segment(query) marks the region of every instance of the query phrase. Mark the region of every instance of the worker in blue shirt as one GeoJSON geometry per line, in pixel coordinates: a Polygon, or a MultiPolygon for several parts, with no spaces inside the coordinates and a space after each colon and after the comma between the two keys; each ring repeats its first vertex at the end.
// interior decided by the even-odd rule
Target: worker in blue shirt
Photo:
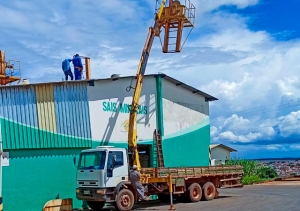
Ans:
{"type": "Polygon", "coordinates": [[[83,66],[81,60],[81,59],[78,54],[77,54],[73,56],[73,61],[72,59],[74,67],[75,80],[81,80],[81,76],[83,68],[83,66]]]}
{"type": "Polygon", "coordinates": [[[65,75],[65,79],[66,81],[68,80],[68,76],[70,76],[71,80],[73,80],[73,74],[71,70],[70,63],[72,60],[73,59],[65,59],[62,63],[62,70],[63,70],[65,75]]]}

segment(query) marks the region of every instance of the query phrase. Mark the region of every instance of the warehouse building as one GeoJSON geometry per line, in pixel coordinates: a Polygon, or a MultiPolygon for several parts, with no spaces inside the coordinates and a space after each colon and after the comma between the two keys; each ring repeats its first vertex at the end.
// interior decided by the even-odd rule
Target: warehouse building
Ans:
{"type": "MultiPolygon", "coordinates": [[[[127,138],[129,111],[133,93],[132,87],[135,81],[133,77],[114,77],[104,79],[34,84],[0,87],[0,96],[1,133],[4,151],[8,153],[9,159],[9,165],[3,167],[3,203],[6,209],[12,211],[20,210],[20,205],[24,211],[39,210],[49,199],[73,197],[75,209],[83,204],[75,198],[76,176],[76,167],[73,163],[73,157],[78,155],[82,149],[93,148],[100,145],[113,145],[117,147],[127,147],[127,138]]],[[[140,105],[137,116],[138,140],[142,163],[143,166],[156,166],[156,152],[153,146],[153,133],[156,128],[161,132],[163,139],[163,150],[166,167],[195,166],[207,166],[209,162],[210,127],[209,120],[209,102],[218,99],[166,75],[162,74],[145,75],[140,101],[140,105]]]]}

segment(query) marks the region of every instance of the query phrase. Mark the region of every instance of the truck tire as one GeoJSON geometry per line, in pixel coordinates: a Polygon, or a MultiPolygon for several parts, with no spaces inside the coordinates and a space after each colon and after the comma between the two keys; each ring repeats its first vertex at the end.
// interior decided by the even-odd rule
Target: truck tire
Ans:
{"type": "Polygon", "coordinates": [[[204,184],[202,189],[203,191],[203,199],[208,201],[214,199],[216,193],[216,189],[213,183],[209,182],[208,182],[204,184]]]}
{"type": "Polygon", "coordinates": [[[132,210],[133,206],[134,206],[134,202],[135,202],[133,193],[128,189],[123,189],[117,194],[115,206],[119,211],[128,211],[132,210]]]}
{"type": "Polygon", "coordinates": [[[202,190],[200,185],[196,183],[191,184],[188,188],[188,189],[186,193],[186,197],[189,202],[197,202],[201,200],[202,196],[202,190]]]}
{"type": "Polygon", "coordinates": [[[96,211],[100,210],[104,207],[105,203],[106,202],[92,201],[87,201],[88,208],[89,206],[92,210],[96,211]]]}

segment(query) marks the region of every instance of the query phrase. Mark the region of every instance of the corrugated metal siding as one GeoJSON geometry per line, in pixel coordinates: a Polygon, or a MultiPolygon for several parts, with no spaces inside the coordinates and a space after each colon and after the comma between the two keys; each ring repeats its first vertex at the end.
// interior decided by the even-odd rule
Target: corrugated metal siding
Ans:
{"type": "Polygon", "coordinates": [[[38,116],[39,128],[42,129],[54,132],[56,132],[56,119],[55,110],[54,97],[53,86],[51,85],[41,85],[39,86],[35,86],[38,114],[38,116]]]}
{"type": "Polygon", "coordinates": [[[3,119],[2,119],[1,123],[3,147],[6,148],[20,148],[39,147],[39,139],[36,133],[32,133],[31,127],[23,127],[22,124],[31,126],[32,127],[38,127],[36,104],[36,98],[35,92],[33,88],[27,87],[0,88],[0,114],[3,119]]]}
{"type": "MultiPolygon", "coordinates": [[[[64,134],[75,137],[82,137],[75,143],[76,147],[85,146],[85,139],[91,139],[90,118],[87,90],[86,86],[83,84],[73,84],[71,85],[70,84],[66,85],[54,86],[55,105],[56,109],[56,117],[57,115],[56,121],[58,133],[64,134]]],[[[67,144],[72,145],[69,141],[67,144]]]]}
{"type": "Polygon", "coordinates": [[[1,132],[4,149],[48,148],[64,148],[91,147],[92,143],[91,136],[89,109],[86,85],[79,83],[68,83],[66,84],[50,84],[23,86],[5,87],[0,87],[0,104],[1,126],[1,132]]]}
{"type": "Polygon", "coordinates": [[[55,134],[56,131],[57,133],[56,126],[56,122],[54,98],[53,86],[51,85],[37,85],[39,86],[35,86],[37,104],[38,120],[39,130],[40,128],[39,134],[41,143],[44,148],[51,147],[57,147],[56,143],[58,138],[55,134]]]}

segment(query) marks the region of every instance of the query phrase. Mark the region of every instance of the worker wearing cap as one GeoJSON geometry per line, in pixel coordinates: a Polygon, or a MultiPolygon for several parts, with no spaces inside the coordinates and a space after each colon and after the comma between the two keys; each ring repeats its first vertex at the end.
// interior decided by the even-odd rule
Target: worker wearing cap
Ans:
{"type": "Polygon", "coordinates": [[[73,56],[73,60],[72,60],[74,67],[75,80],[81,80],[81,76],[83,67],[81,60],[81,59],[78,54],[77,54],[73,56]]]}
{"type": "Polygon", "coordinates": [[[131,183],[136,189],[140,198],[143,200],[149,200],[147,199],[149,198],[145,197],[144,192],[144,188],[140,182],[140,174],[137,169],[137,166],[135,165],[133,165],[133,169],[130,171],[130,175],[131,183]]]}
{"type": "Polygon", "coordinates": [[[70,76],[71,80],[73,80],[73,74],[71,70],[70,63],[72,60],[73,59],[65,59],[62,63],[62,70],[63,70],[65,75],[65,79],[66,81],[68,80],[68,76],[70,76]]]}

